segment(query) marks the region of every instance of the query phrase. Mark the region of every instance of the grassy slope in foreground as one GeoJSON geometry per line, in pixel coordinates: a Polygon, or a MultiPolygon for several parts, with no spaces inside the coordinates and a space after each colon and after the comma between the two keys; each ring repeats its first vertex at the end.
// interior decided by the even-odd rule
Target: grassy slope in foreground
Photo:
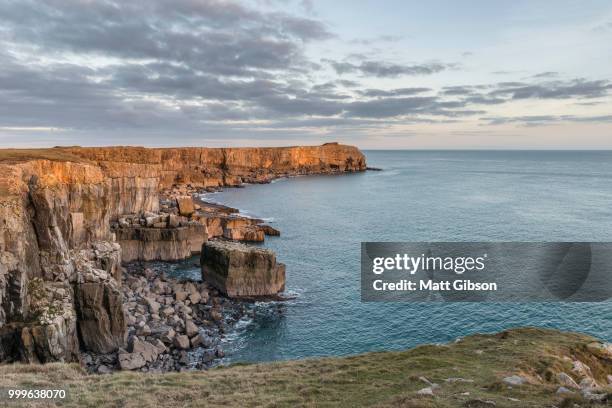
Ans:
{"type": "MultiPolygon", "coordinates": [[[[589,366],[595,379],[605,384],[607,375],[612,374],[612,362],[586,346],[596,340],[586,335],[541,329],[526,328],[506,331],[496,335],[475,335],[447,345],[424,345],[406,351],[370,353],[351,357],[313,359],[254,365],[239,365],[202,372],[147,374],[127,372],[110,375],[85,375],[77,365],[50,364],[44,366],[28,365],[0,365],[0,388],[67,388],[70,398],[60,406],[114,407],[237,406],[268,406],[273,407],[318,406],[479,407],[564,407],[589,406],[576,392],[574,397],[557,395],[559,371],[578,377],[572,370],[573,361],[579,360],[589,366]],[[419,377],[425,377],[441,386],[434,396],[417,396],[417,391],[427,386],[419,377]],[[525,377],[529,383],[521,386],[509,387],[502,382],[502,378],[516,374],[525,377]],[[448,382],[444,380],[459,377],[473,382],[448,382]]],[[[601,392],[610,393],[609,387],[601,392]]]]}

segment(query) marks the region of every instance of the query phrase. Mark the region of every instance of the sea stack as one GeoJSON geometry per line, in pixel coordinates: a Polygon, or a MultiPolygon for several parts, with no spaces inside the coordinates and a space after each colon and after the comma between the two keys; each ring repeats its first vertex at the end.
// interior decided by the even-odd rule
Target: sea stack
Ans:
{"type": "Polygon", "coordinates": [[[272,250],[242,244],[234,242],[220,241],[209,241],[202,245],[201,258],[202,278],[230,297],[257,297],[274,296],[285,290],[285,264],[277,263],[275,254],[272,250]]]}

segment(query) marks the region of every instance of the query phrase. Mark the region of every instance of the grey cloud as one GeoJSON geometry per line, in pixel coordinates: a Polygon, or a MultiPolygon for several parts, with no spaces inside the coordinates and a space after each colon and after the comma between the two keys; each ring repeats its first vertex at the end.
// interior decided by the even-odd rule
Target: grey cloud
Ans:
{"type": "Polygon", "coordinates": [[[161,0],[142,2],[122,2],[104,1],[92,2],[70,1],[52,1],[44,3],[24,0],[0,2],[0,13],[3,17],[3,24],[11,30],[10,40],[15,43],[30,43],[50,52],[71,51],[82,53],[94,53],[123,58],[149,59],[187,64],[195,68],[222,75],[252,75],[255,69],[273,70],[293,68],[299,69],[303,62],[302,42],[325,39],[332,36],[323,23],[316,20],[298,17],[279,12],[264,13],[246,7],[236,2],[208,0],[199,1],[181,0],[177,1],[161,0]]]}
{"type": "Polygon", "coordinates": [[[359,86],[360,85],[358,82],[344,79],[342,79],[337,81],[338,83],[339,84],[345,87],[350,88],[354,88],[359,86]]]}
{"type": "Polygon", "coordinates": [[[502,82],[486,85],[451,86],[442,88],[441,95],[456,97],[469,104],[491,105],[509,102],[514,100],[533,99],[567,99],[571,98],[582,99],[600,98],[610,94],[612,90],[612,82],[605,80],[594,80],[576,79],[565,81],[558,80],[541,82],[536,80],[553,76],[552,71],[533,76],[534,82],[520,82],[516,81],[508,82],[502,82]]]}
{"type": "Polygon", "coordinates": [[[545,71],[547,72],[542,72],[534,75],[531,77],[536,78],[549,78],[558,77],[559,75],[559,73],[555,71],[545,71]]]}
{"type": "Polygon", "coordinates": [[[449,86],[447,87],[443,87],[441,93],[445,95],[468,95],[473,93],[476,89],[475,87],[471,86],[449,86]]]}
{"type": "Polygon", "coordinates": [[[514,124],[520,124],[526,126],[540,126],[553,124],[563,122],[571,122],[608,123],[612,122],[612,115],[577,116],[575,115],[531,115],[529,116],[499,117],[486,117],[481,119],[488,125],[514,124]]]}
{"type": "Polygon", "coordinates": [[[604,96],[612,89],[612,82],[605,80],[598,80],[590,81],[582,79],[577,79],[570,81],[555,81],[538,84],[510,83],[503,83],[499,84],[499,88],[491,92],[491,96],[497,96],[508,97],[512,99],[526,99],[530,98],[553,99],[582,98],[592,98],[604,96]]]}
{"type": "Polygon", "coordinates": [[[348,42],[353,44],[364,45],[369,45],[381,43],[397,42],[403,39],[403,36],[395,35],[380,35],[380,36],[369,38],[363,38],[353,39],[348,42]]]}
{"type": "Polygon", "coordinates": [[[412,88],[399,88],[390,90],[372,89],[367,89],[358,91],[360,95],[368,97],[387,97],[396,96],[413,95],[426,92],[432,91],[432,88],[417,87],[412,88]]]}
{"type": "Polygon", "coordinates": [[[498,98],[479,95],[473,95],[475,96],[470,96],[464,99],[464,101],[470,104],[488,105],[492,105],[499,104],[507,102],[507,100],[502,98],[498,98]]]}
{"type": "MultiPolygon", "coordinates": [[[[360,82],[319,72],[321,65],[308,59],[305,47],[308,42],[325,40],[333,35],[321,21],[277,11],[260,11],[239,2],[215,0],[153,0],[145,2],[96,1],[92,2],[50,0],[46,2],[0,0],[1,26],[0,31],[0,130],[12,127],[57,127],[71,134],[128,134],[193,135],[210,134],[237,137],[259,131],[266,138],[264,129],[273,129],[276,136],[304,133],[315,127],[356,131],[384,127],[392,123],[429,123],[452,122],[466,116],[486,115],[487,106],[531,98],[574,98],[591,102],[610,93],[610,82],[603,80],[542,81],[552,77],[543,73],[522,81],[446,87],[438,90],[420,86],[379,89],[361,86],[360,82]],[[105,57],[104,64],[89,64],[100,56],[105,57]]],[[[456,68],[455,64],[432,62],[412,65],[370,60],[366,55],[353,55],[342,61],[320,61],[333,67],[337,74],[352,73],[365,77],[389,78],[430,74],[456,68]]],[[[576,121],[607,120],[602,116],[570,119],[576,121]]],[[[546,118],[540,116],[522,122],[543,123],[546,118]]],[[[497,123],[504,118],[488,118],[482,120],[497,123]]],[[[550,117],[550,121],[570,118],[550,117]]],[[[276,7],[272,1],[265,10],[276,7]]]]}
{"type": "Polygon", "coordinates": [[[358,64],[345,61],[340,61],[326,60],[338,74],[352,73],[356,72],[365,76],[386,77],[397,77],[407,75],[428,75],[440,72],[446,70],[456,68],[456,64],[440,63],[434,62],[410,65],[404,65],[378,61],[364,61],[358,64]]]}
{"type": "Polygon", "coordinates": [[[353,102],[346,107],[346,115],[350,117],[375,118],[383,118],[399,116],[411,114],[431,114],[435,115],[444,114],[452,115],[452,112],[447,110],[444,102],[440,102],[436,97],[406,97],[402,98],[387,98],[364,101],[353,102]]]}

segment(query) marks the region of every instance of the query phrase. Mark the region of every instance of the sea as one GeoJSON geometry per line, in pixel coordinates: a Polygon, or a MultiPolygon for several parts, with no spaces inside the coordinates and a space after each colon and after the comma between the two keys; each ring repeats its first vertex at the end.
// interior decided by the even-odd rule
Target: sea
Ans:
{"type": "MultiPolygon", "coordinates": [[[[360,243],[366,241],[606,241],[612,241],[612,151],[364,151],[369,165],[384,170],[340,175],[308,176],[280,179],[266,185],[249,185],[244,188],[232,188],[206,195],[205,199],[241,209],[242,214],[263,219],[282,232],[281,237],[267,237],[264,246],[275,251],[279,261],[286,264],[287,292],[294,299],[283,302],[257,303],[251,306],[254,312],[240,321],[225,337],[223,346],[227,354],[224,363],[273,361],[325,356],[342,356],[372,351],[401,350],[425,343],[444,343],[474,333],[491,333],[514,327],[535,326],[583,332],[608,341],[612,341],[612,303],[608,301],[593,303],[364,303],[360,296],[360,243]]],[[[176,271],[183,276],[199,276],[199,271],[189,263],[176,271]]]]}

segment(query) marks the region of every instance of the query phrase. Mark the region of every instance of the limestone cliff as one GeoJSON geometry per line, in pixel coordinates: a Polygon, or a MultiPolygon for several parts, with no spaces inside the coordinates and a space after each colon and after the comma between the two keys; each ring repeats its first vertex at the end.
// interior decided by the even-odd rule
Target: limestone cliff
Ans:
{"type": "Polygon", "coordinates": [[[125,322],[116,287],[120,281],[122,244],[129,260],[166,250],[165,259],[179,258],[199,247],[203,242],[189,238],[195,232],[205,237],[205,229],[192,225],[171,227],[167,222],[159,231],[126,229],[119,238],[111,227],[122,215],[158,213],[160,204],[159,190],[182,184],[203,187],[236,186],[246,182],[267,182],[275,178],[289,175],[362,171],[366,169],[365,157],[357,148],[332,143],[320,146],[273,148],[163,148],[120,147],[88,148],[73,147],[33,150],[0,150],[0,360],[15,359],[30,361],[75,360],[78,356],[78,347],[104,352],[121,346],[125,343],[125,322]],[[40,281],[39,292],[45,294],[43,312],[33,310],[32,284],[40,281]],[[27,350],[26,355],[15,356],[15,350],[27,350]]]}
{"type": "Polygon", "coordinates": [[[197,186],[234,186],[246,182],[252,183],[266,182],[278,177],[289,175],[344,172],[349,171],[362,171],[366,169],[366,159],[356,147],[331,143],[318,146],[303,146],[272,148],[158,148],[152,149],[133,147],[87,148],[68,148],[60,150],[98,164],[109,177],[159,177],[160,187],[169,187],[174,184],[191,184],[197,186]]]}

